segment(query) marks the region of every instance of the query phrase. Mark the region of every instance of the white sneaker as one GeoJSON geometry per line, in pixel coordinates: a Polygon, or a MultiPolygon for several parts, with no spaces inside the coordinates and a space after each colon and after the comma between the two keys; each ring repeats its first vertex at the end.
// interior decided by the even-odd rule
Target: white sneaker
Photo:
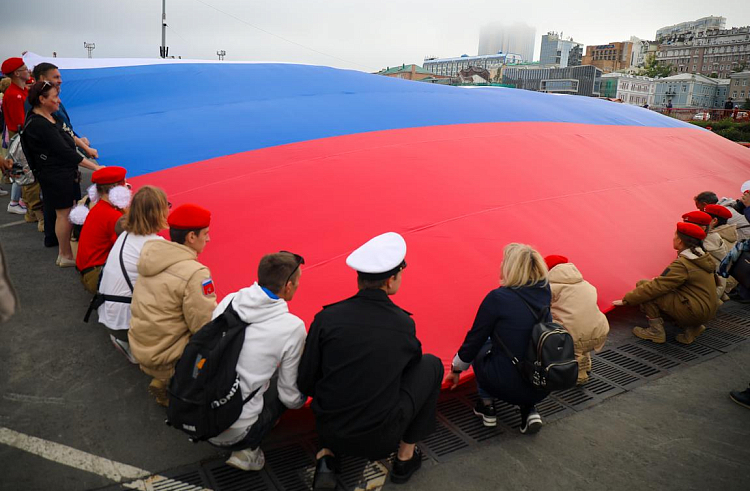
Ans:
{"type": "Polygon", "coordinates": [[[226,462],[227,465],[231,466],[244,471],[259,471],[263,469],[265,462],[265,457],[263,452],[259,447],[254,450],[248,449],[232,452],[231,456],[226,462]]]}
{"type": "Polygon", "coordinates": [[[129,347],[129,343],[124,341],[120,341],[112,335],[110,335],[110,339],[112,343],[118,351],[122,354],[133,364],[138,364],[138,361],[134,357],[129,347]]]}
{"type": "Polygon", "coordinates": [[[541,428],[543,424],[542,419],[540,415],[534,407],[530,412],[526,418],[522,423],[519,431],[523,434],[534,434],[538,432],[541,428]]]}
{"type": "Polygon", "coordinates": [[[27,209],[22,207],[18,204],[9,204],[7,208],[8,213],[23,215],[25,215],[27,211],[27,209]]]}
{"type": "Polygon", "coordinates": [[[0,196],[5,196],[9,194],[9,192],[8,191],[3,189],[4,188],[0,188],[0,196]]]}

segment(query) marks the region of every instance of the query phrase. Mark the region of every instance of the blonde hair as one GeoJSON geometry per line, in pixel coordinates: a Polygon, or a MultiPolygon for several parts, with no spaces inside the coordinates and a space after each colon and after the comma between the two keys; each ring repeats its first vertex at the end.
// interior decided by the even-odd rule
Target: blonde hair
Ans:
{"type": "Polygon", "coordinates": [[[139,189],[133,197],[124,226],[124,229],[135,235],[147,235],[154,234],[160,231],[168,228],[167,217],[169,209],[166,195],[164,191],[157,187],[147,185],[139,189]]]}
{"type": "Polygon", "coordinates": [[[548,269],[541,255],[534,249],[528,245],[517,243],[511,243],[506,245],[503,252],[504,256],[501,268],[501,284],[505,287],[515,288],[531,286],[541,283],[546,286],[548,283],[548,269]]]}

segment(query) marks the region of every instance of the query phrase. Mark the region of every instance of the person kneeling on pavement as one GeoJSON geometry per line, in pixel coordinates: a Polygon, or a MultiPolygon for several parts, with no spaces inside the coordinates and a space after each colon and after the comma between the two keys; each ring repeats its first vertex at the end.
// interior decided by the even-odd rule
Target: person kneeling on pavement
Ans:
{"type": "Polygon", "coordinates": [[[389,232],[373,238],[348,256],[346,264],[358,272],[358,293],[353,297],[325,307],[316,316],[310,328],[299,369],[298,386],[302,393],[313,397],[312,406],[320,439],[320,445],[313,485],[313,489],[336,489],[337,456],[342,454],[375,460],[385,458],[399,446],[390,479],[396,483],[405,483],[421,467],[421,453],[415,444],[434,431],[437,401],[443,374],[442,362],[433,355],[423,354],[411,315],[393,303],[389,297],[399,292],[405,267],[406,243],[400,234],[389,232]]]}
{"type": "Polygon", "coordinates": [[[92,181],[95,185],[97,201],[86,216],[81,230],[76,257],[76,266],[81,275],[81,280],[86,291],[93,294],[97,293],[102,270],[107,260],[109,253],[117,239],[115,226],[122,216],[124,211],[129,206],[131,197],[130,189],[125,186],[126,171],[123,167],[111,166],[95,171],[92,176],[92,181]]]}
{"type": "Polygon", "coordinates": [[[549,281],[552,295],[551,312],[554,321],[562,325],[571,335],[575,343],[575,353],[578,364],[578,372],[577,385],[587,384],[592,368],[591,351],[601,351],[605,343],[610,329],[607,318],[599,309],[597,303],[597,289],[584,279],[576,266],[563,256],[552,255],[545,257],[545,262],[549,270],[549,281]]]}
{"type": "Polygon", "coordinates": [[[715,316],[718,306],[715,276],[715,267],[713,259],[703,248],[702,241],[706,236],[706,232],[694,223],[679,222],[673,240],[673,246],[679,255],[664,271],[662,275],[651,280],[639,280],[635,289],[625,295],[623,299],[613,302],[614,305],[638,305],[647,316],[649,328],[637,327],[633,329],[634,336],[660,344],[666,342],[663,315],[671,317],[684,331],[675,337],[681,344],[690,344],[706,329],[703,324],[715,316]]]}
{"type": "Polygon", "coordinates": [[[171,241],[157,240],[146,242],[142,249],[138,265],[139,277],[134,289],[131,307],[131,322],[128,336],[131,352],[143,372],[153,377],[149,390],[159,405],[168,406],[167,387],[175,366],[191,336],[209,322],[217,304],[215,290],[209,269],[196,259],[209,241],[210,211],[189,203],[178,207],[168,217],[169,232],[171,241]]]}
{"type": "Polygon", "coordinates": [[[248,324],[236,368],[242,394],[255,394],[243,407],[240,417],[226,430],[208,441],[216,447],[233,450],[226,464],[247,471],[257,471],[263,468],[266,459],[259,445],[286,409],[299,409],[307,399],[297,388],[297,371],[306,335],[304,321],[289,312],[288,302],[292,300],[299,286],[301,271],[300,266],[305,262],[301,256],[288,252],[264,255],[258,266],[258,281],[251,286],[225,297],[212,314],[215,319],[231,305],[241,320],[248,324]]]}
{"type": "Polygon", "coordinates": [[[452,362],[451,373],[447,379],[452,389],[457,386],[461,372],[473,366],[477,387],[478,396],[474,414],[482,419],[484,426],[493,427],[498,424],[494,400],[499,399],[511,404],[519,406],[521,414],[520,433],[533,434],[541,429],[543,422],[535,406],[549,395],[548,391],[535,388],[524,378],[503,349],[502,344],[522,363],[525,359],[534,325],[540,320],[548,322],[552,320],[550,313],[551,292],[548,280],[548,270],[540,254],[530,246],[511,242],[505,247],[501,270],[501,286],[489,292],[480,305],[473,324],[452,362]]]}

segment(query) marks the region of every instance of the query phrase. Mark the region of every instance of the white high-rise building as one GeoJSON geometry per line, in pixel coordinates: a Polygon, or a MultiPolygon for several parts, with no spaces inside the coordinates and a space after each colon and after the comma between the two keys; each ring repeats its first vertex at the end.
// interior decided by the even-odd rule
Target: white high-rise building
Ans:
{"type": "Polygon", "coordinates": [[[482,26],[480,33],[478,52],[479,56],[497,54],[498,52],[519,54],[525,62],[533,62],[536,28],[521,23],[517,23],[512,25],[506,25],[501,22],[496,22],[482,26]]]}

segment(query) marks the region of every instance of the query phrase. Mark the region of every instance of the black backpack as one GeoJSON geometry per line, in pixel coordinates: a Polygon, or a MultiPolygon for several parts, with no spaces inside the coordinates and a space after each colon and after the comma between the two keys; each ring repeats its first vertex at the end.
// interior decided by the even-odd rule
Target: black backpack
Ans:
{"type": "Polygon", "coordinates": [[[192,442],[203,441],[216,436],[231,426],[240,416],[244,406],[258,391],[260,387],[246,397],[242,394],[239,377],[236,371],[236,366],[244,341],[247,324],[241,320],[230,303],[224,312],[208,323],[192,336],[177,364],[168,389],[169,397],[169,405],[167,409],[167,424],[181,430],[189,435],[192,442]]]}
{"type": "Polygon", "coordinates": [[[549,322],[545,320],[550,307],[546,307],[538,314],[524,298],[513,289],[508,289],[518,295],[536,318],[536,322],[533,327],[525,359],[522,363],[517,359],[504,344],[497,333],[493,331],[493,337],[519,371],[522,377],[537,389],[548,391],[568,389],[576,385],[578,373],[578,364],[575,357],[574,342],[569,332],[561,325],[555,322],[549,322]]]}

